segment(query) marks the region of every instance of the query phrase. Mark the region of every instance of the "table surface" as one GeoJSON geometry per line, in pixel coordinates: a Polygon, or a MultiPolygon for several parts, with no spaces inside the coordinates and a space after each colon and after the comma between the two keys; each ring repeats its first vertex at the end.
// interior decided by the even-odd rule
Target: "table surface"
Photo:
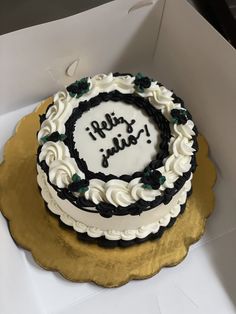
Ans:
{"type": "MultiPolygon", "coordinates": [[[[12,239],[9,233],[7,223],[0,212],[0,310],[1,314],[16,314],[20,313],[29,314],[91,314],[93,310],[98,314],[112,313],[117,314],[123,313],[174,314],[231,314],[236,313],[236,274],[235,270],[236,260],[235,242],[236,236],[236,197],[223,174],[218,171],[218,179],[215,187],[216,201],[215,211],[208,220],[205,233],[201,240],[190,248],[189,253],[184,261],[176,267],[162,269],[160,273],[149,279],[131,282],[119,288],[108,289],[100,287],[90,283],[73,283],[66,280],[57,273],[44,270],[35,263],[30,253],[18,247],[12,239]]],[[[35,108],[36,103],[16,111],[0,116],[0,153],[2,158],[3,145],[11,135],[18,120],[35,108]]]]}

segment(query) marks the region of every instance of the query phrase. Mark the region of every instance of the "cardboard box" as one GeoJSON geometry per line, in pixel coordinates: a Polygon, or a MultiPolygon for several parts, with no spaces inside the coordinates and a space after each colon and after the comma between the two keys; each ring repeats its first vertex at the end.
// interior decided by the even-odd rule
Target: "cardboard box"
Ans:
{"type": "Polygon", "coordinates": [[[162,0],[156,1],[116,0],[112,2],[71,17],[7,34],[0,37],[0,71],[1,75],[0,94],[1,103],[0,110],[0,139],[1,147],[11,134],[18,119],[31,111],[38,102],[80,77],[113,71],[136,72],[140,71],[156,78],[183,98],[191,112],[200,131],[208,139],[211,156],[216,164],[218,172],[218,181],[216,187],[216,210],[207,225],[206,233],[203,239],[192,247],[187,259],[180,265],[172,269],[163,270],[160,274],[151,279],[138,282],[132,282],[125,286],[114,290],[108,290],[89,284],[74,284],[66,281],[57,274],[45,271],[37,266],[29,253],[17,248],[9,236],[5,221],[1,216],[0,239],[0,253],[4,249],[5,255],[0,260],[0,290],[5,290],[0,295],[0,307],[4,308],[3,313],[77,313],[78,307],[81,313],[90,313],[95,310],[99,313],[131,313],[174,313],[235,313],[236,296],[235,271],[236,257],[234,247],[234,239],[236,235],[235,187],[236,169],[235,165],[236,145],[234,138],[236,131],[236,107],[235,94],[236,70],[236,52],[185,0],[162,0]],[[66,75],[66,70],[76,59],[79,63],[75,75],[71,77],[66,75]],[[19,276],[19,267],[21,272],[25,276],[19,276]],[[31,293],[31,302],[27,302],[31,293]]]}

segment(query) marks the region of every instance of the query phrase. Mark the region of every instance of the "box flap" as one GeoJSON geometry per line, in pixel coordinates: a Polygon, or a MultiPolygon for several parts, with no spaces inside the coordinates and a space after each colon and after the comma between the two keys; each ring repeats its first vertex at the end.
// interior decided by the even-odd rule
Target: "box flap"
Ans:
{"type": "Polygon", "coordinates": [[[166,3],[155,57],[156,61],[156,76],[160,78],[166,86],[174,89],[185,101],[192,114],[195,119],[200,131],[206,136],[210,143],[211,154],[218,167],[219,174],[231,180],[236,184],[236,169],[235,165],[236,143],[234,136],[236,133],[236,124],[235,120],[236,110],[235,90],[236,74],[236,51],[194,8],[183,0],[176,1],[172,0],[167,0],[166,3]]]}
{"type": "Polygon", "coordinates": [[[149,63],[155,47],[164,1],[147,1],[151,4],[143,6],[134,10],[129,10],[138,2],[134,0],[118,0],[71,17],[7,34],[0,37],[1,56],[0,67],[2,79],[0,90],[1,99],[0,114],[43,99],[51,95],[77,78],[90,75],[112,71],[129,71],[146,69],[145,63],[149,63]],[[78,61],[77,71],[73,77],[66,76],[66,69],[74,60],[78,61]]]}

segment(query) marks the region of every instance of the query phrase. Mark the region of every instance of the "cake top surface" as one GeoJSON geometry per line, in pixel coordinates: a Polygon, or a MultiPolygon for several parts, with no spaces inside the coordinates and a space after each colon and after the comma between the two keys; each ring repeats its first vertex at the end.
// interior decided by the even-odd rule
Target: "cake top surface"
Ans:
{"type": "Polygon", "coordinates": [[[59,92],[54,96],[54,100],[45,113],[41,118],[41,125],[38,135],[39,146],[38,157],[38,162],[43,170],[47,173],[49,183],[57,190],[58,194],[83,208],[97,211],[103,215],[117,214],[131,212],[134,207],[144,210],[152,208],[162,201],[167,202],[178,191],[180,187],[189,177],[195,165],[196,137],[196,130],[190,114],[184,107],[183,101],[161,84],[141,74],[134,76],[130,74],[110,74],[97,75],[91,78],[84,78],[68,86],[66,91],[59,92]]]}
{"type": "Polygon", "coordinates": [[[157,154],[159,141],[159,131],[152,118],[147,115],[145,111],[133,105],[127,105],[121,101],[115,102],[110,100],[106,102],[102,102],[99,106],[92,108],[81,116],[76,122],[73,136],[75,144],[75,149],[79,152],[80,158],[85,159],[90,171],[97,172],[102,172],[107,175],[112,174],[118,176],[127,174],[130,175],[138,171],[142,171],[157,154]]]}

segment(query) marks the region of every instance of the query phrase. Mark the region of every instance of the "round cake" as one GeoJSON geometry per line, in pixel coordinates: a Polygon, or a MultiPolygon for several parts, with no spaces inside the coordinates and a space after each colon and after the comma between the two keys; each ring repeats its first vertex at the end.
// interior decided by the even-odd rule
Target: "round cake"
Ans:
{"type": "Polygon", "coordinates": [[[176,219],[184,210],[191,188],[192,175],[196,168],[197,131],[190,114],[186,109],[182,100],[160,83],[140,73],[136,75],[115,73],[83,78],[54,95],[53,103],[49,105],[45,113],[40,116],[40,128],[37,135],[39,144],[37,155],[38,182],[43,197],[50,211],[60,216],[63,223],[73,227],[80,239],[95,242],[104,246],[127,246],[147,240],[160,238],[165,229],[173,225],[176,219]]]}

